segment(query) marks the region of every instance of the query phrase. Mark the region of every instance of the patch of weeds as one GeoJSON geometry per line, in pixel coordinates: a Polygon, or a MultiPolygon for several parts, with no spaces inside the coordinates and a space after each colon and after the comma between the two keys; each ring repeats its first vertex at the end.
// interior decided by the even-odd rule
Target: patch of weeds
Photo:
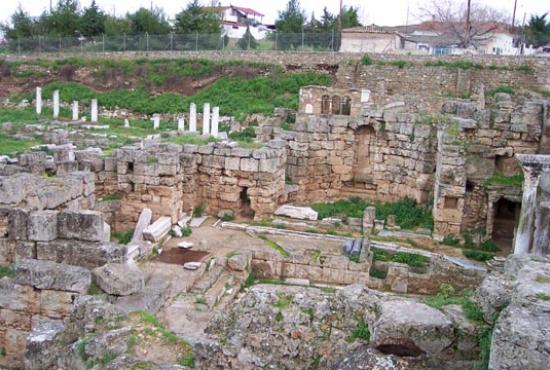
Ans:
{"type": "Polygon", "coordinates": [[[529,65],[525,64],[524,64],[516,68],[516,70],[522,72],[531,74],[534,73],[533,67],[532,69],[529,65]]]}
{"type": "Polygon", "coordinates": [[[189,144],[198,145],[205,145],[209,143],[218,141],[219,140],[212,136],[205,137],[193,134],[185,134],[187,135],[173,136],[168,138],[167,141],[173,143],[181,145],[189,144]]]}
{"type": "Polygon", "coordinates": [[[498,93],[504,93],[512,95],[514,95],[514,90],[511,86],[507,85],[500,85],[493,89],[487,90],[485,93],[485,95],[489,97],[493,97],[498,93]]]}
{"type": "Polygon", "coordinates": [[[281,124],[281,128],[286,131],[293,131],[294,129],[294,125],[290,123],[286,122],[284,122],[281,124]]]}
{"type": "Polygon", "coordinates": [[[207,305],[206,299],[203,297],[197,297],[195,300],[195,304],[200,304],[207,305]]]}
{"type": "Polygon", "coordinates": [[[240,292],[244,292],[245,290],[245,289],[249,288],[254,285],[256,278],[255,280],[255,276],[253,272],[249,272],[249,273],[246,279],[242,284],[240,288],[240,292]]]}
{"type": "Polygon", "coordinates": [[[405,67],[414,65],[414,63],[409,61],[401,60],[391,60],[393,61],[388,61],[387,64],[390,65],[398,67],[399,69],[403,69],[405,67]]]}
{"type": "Polygon", "coordinates": [[[543,293],[538,293],[537,295],[536,293],[536,298],[544,301],[550,301],[550,295],[543,293]]]}
{"type": "Polygon", "coordinates": [[[175,334],[164,327],[156,317],[156,316],[149,312],[145,311],[139,311],[140,317],[143,322],[152,326],[158,330],[167,341],[173,344],[181,343],[184,344],[188,344],[186,341],[179,337],[175,334]]]}
{"type": "Polygon", "coordinates": [[[122,232],[116,232],[111,234],[111,238],[112,240],[116,240],[119,244],[126,245],[130,242],[132,238],[134,233],[134,229],[133,229],[122,232]]]}
{"type": "Polygon", "coordinates": [[[311,323],[315,317],[315,311],[313,307],[309,307],[307,308],[302,310],[304,313],[308,315],[310,322],[311,323]]]}
{"type": "Polygon", "coordinates": [[[313,250],[310,258],[313,263],[317,263],[319,260],[321,255],[321,251],[319,250],[313,250]]]}
{"type": "Polygon", "coordinates": [[[11,278],[15,277],[15,269],[11,266],[0,266],[0,278],[7,277],[11,278]]]}
{"type": "Polygon", "coordinates": [[[489,366],[489,362],[491,346],[492,334],[493,330],[489,327],[486,327],[483,332],[479,336],[480,360],[476,362],[472,368],[472,370],[487,370],[489,366]]]}
{"type": "Polygon", "coordinates": [[[485,186],[497,186],[501,185],[505,186],[522,187],[524,179],[523,172],[510,176],[505,175],[500,172],[496,172],[492,177],[484,181],[485,186]]]}
{"type": "Polygon", "coordinates": [[[360,320],[351,335],[348,339],[348,342],[353,342],[357,340],[358,339],[360,339],[368,343],[370,340],[370,331],[367,323],[362,320],[360,320]]]}
{"type": "Polygon", "coordinates": [[[101,365],[105,366],[111,363],[117,356],[118,355],[114,352],[112,351],[109,351],[105,352],[101,359],[101,365]]]}
{"type": "Polygon", "coordinates": [[[419,254],[415,254],[406,252],[399,252],[391,253],[385,250],[378,248],[372,248],[373,254],[373,261],[380,261],[402,263],[412,267],[422,268],[427,266],[430,262],[430,258],[419,254]]]}
{"type": "Polygon", "coordinates": [[[442,60],[438,60],[434,62],[426,62],[425,66],[434,67],[445,67],[455,69],[462,69],[466,70],[471,69],[484,69],[484,66],[482,64],[473,62],[474,61],[466,60],[446,61],[442,60]]]}
{"type": "Polygon", "coordinates": [[[545,277],[547,276],[538,275],[535,280],[537,283],[546,284],[550,284],[550,277],[545,277]]]}
{"type": "Polygon", "coordinates": [[[122,199],[122,195],[116,194],[106,194],[104,195],[99,197],[98,200],[101,201],[108,201],[106,202],[113,201],[117,201],[122,199]]]}
{"type": "Polygon", "coordinates": [[[186,225],[186,226],[180,228],[183,237],[187,237],[191,235],[192,233],[192,229],[191,227],[186,225]]]}
{"type": "Polygon", "coordinates": [[[362,57],[361,62],[364,65],[373,65],[375,61],[373,60],[375,59],[371,58],[368,54],[366,54],[362,57]]]}
{"type": "Polygon", "coordinates": [[[278,322],[280,322],[284,320],[284,317],[281,311],[278,311],[275,317],[275,320],[278,322]]]}
{"type": "Polygon", "coordinates": [[[235,141],[244,142],[251,142],[256,138],[256,134],[254,128],[252,127],[248,127],[240,131],[233,132],[229,134],[229,138],[235,141]]]}
{"type": "Polygon", "coordinates": [[[205,209],[204,203],[203,205],[202,203],[194,207],[193,211],[192,216],[196,218],[198,217],[202,217],[205,209]]]}
{"type": "Polygon", "coordinates": [[[152,256],[156,257],[157,256],[159,255],[159,250],[157,246],[153,246],[152,251],[152,256]]]}
{"type": "Polygon", "coordinates": [[[227,222],[233,221],[235,218],[235,216],[231,213],[224,213],[222,217],[221,218],[222,221],[227,222]]]}
{"type": "Polygon", "coordinates": [[[464,249],[462,252],[464,256],[470,259],[482,262],[488,261],[492,259],[495,255],[494,253],[473,249],[464,249]]]}
{"type": "Polygon", "coordinates": [[[284,294],[278,293],[277,294],[278,299],[277,301],[274,305],[274,307],[276,307],[282,310],[286,309],[290,305],[292,301],[292,297],[284,294]]]}
{"type": "Polygon", "coordinates": [[[352,262],[356,263],[360,263],[360,256],[356,255],[352,255],[354,256],[348,256],[349,260],[352,262]]]}
{"type": "Polygon", "coordinates": [[[373,266],[372,265],[369,271],[369,275],[372,277],[380,279],[385,279],[387,276],[387,271],[381,270],[373,266]]]}
{"type": "Polygon", "coordinates": [[[455,247],[460,245],[460,239],[457,237],[453,235],[445,235],[441,243],[442,244],[450,246],[455,246],[455,247]]]}
{"type": "Polygon", "coordinates": [[[98,295],[103,294],[103,292],[95,282],[92,282],[89,287],[86,294],[89,295],[98,295]]]}
{"type": "Polygon", "coordinates": [[[136,353],[135,352],[135,348],[139,340],[137,336],[132,334],[132,335],[129,336],[127,342],[127,353],[132,354],[136,353]]]}
{"type": "Polygon", "coordinates": [[[153,156],[148,156],[146,162],[149,166],[150,165],[158,164],[159,161],[157,157],[153,156]]]}
{"type": "Polygon", "coordinates": [[[1,133],[0,134],[0,155],[5,155],[12,156],[18,153],[28,151],[35,145],[40,144],[34,140],[27,140],[10,137],[1,133]]]}
{"type": "Polygon", "coordinates": [[[190,368],[194,368],[195,366],[195,358],[193,354],[191,352],[190,354],[186,354],[178,358],[178,364],[181,366],[190,368]]]}
{"type": "Polygon", "coordinates": [[[455,288],[449,284],[444,283],[440,285],[438,293],[434,296],[425,299],[424,303],[434,308],[440,309],[447,305],[456,304],[461,305],[466,318],[475,322],[483,322],[483,314],[479,307],[475,303],[472,298],[473,294],[472,290],[466,289],[464,290],[461,295],[456,294],[455,288]]]}
{"type": "Polygon", "coordinates": [[[285,257],[289,257],[290,255],[285,249],[276,242],[270,239],[264,234],[258,234],[258,237],[264,241],[266,245],[267,245],[276,251],[280,254],[285,257]]]}

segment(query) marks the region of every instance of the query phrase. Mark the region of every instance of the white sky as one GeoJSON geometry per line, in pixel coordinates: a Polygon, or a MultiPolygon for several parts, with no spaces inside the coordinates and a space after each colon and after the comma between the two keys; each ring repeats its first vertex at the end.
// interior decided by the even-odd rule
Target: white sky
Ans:
{"type": "MultiPolygon", "coordinates": [[[[406,23],[407,15],[407,8],[410,8],[409,23],[417,22],[418,7],[425,4],[426,0],[344,0],[344,5],[353,6],[358,6],[361,20],[363,24],[392,25],[401,25],[406,23]]],[[[167,15],[171,17],[185,7],[189,0],[96,0],[97,4],[107,12],[122,15],[128,11],[132,12],[142,7],[150,7],[151,3],[164,9],[167,15]]],[[[266,15],[264,21],[271,24],[277,16],[279,10],[285,7],[287,0],[221,0],[222,5],[232,4],[237,6],[250,7],[266,15]]],[[[516,24],[521,24],[524,14],[527,13],[527,21],[531,14],[542,14],[550,11],[550,0],[518,0],[518,6],[516,24]]],[[[336,13],[339,6],[339,0],[299,0],[309,16],[313,10],[317,18],[322,14],[322,10],[325,5],[332,13],[336,13]]],[[[21,0],[24,9],[34,16],[38,16],[43,10],[49,8],[50,0],[21,0]]],[[[19,4],[18,0],[0,0],[0,21],[7,21],[19,4]]],[[[505,10],[512,17],[514,0],[476,0],[479,2],[495,8],[505,10]]],[[[88,6],[92,0],[80,0],[81,6],[88,6]]],[[[202,0],[203,4],[208,4],[211,0],[202,0]]],[[[52,0],[55,6],[58,0],[52,0]]]]}

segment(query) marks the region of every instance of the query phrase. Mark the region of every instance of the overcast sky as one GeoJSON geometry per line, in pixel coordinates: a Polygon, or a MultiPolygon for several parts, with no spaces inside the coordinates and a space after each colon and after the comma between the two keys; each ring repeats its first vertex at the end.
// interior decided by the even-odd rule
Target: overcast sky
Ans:
{"type": "MultiPolygon", "coordinates": [[[[344,5],[359,7],[360,18],[363,24],[392,25],[401,25],[406,23],[407,17],[407,11],[409,7],[409,23],[417,21],[418,8],[428,0],[344,0],[344,5]]],[[[237,6],[250,7],[266,15],[265,22],[272,23],[277,16],[278,11],[284,8],[288,0],[221,0],[222,5],[232,4],[237,6]]],[[[150,7],[152,0],[96,0],[96,3],[106,11],[110,13],[114,12],[118,15],[123,15],[128,11],[132,12],[142,7],[150,7]]],[[[528,20],[530,14],[541,14],[550,11],[550,0],[518,0],[517,20],[515,24],[521,24],[525,12],[528,20]]],[[[312,11],[319,17],[325,5],[332,13],[337,12],[340,0],[299,0],[309,17],[312,11]]],[[[153,0],[152,5],[162,7],[170,18],[186,6],[189,0],[153,0]]],[[[49,8],[50,0],[22,0],[20,2],[25,10],[35,17],[45,9],[49,8]]],[[[515,0],[476,0],[479,2],[505,11],[511,16],[515,0]]],[[[18,0],[1,0],[0,15],[0,21],[7,21],[18,5],[18,0]]],[[[92,0],[80,0],[81,6],[88,6],[92,0]]],[[[203,4],[208,4],[211,0],[202,0],[203,4]]],[[[52,0],[55,5],[58,0],[52,0]]]]}

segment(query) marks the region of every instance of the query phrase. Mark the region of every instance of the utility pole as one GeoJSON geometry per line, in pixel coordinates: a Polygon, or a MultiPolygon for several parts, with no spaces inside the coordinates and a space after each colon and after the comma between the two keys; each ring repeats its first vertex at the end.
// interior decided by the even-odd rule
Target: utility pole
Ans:
{"type": "Polygon", "coordinates": [[[517,0],[515,0],[514,5],[512,21],[512,30],[514,30],[515,22],[516,12],[517,4],[517,0]]]}
{"type": "Polygon", "coordinates": [[[342,29],[342,24],[343,6],[343,0],[340,0],[339,16],[338,19],[338,29],[341,33],[342,29]]]}
{"type": "Polygon", "coordinates": [[[470,18],[471,6],[471,0],[467,0],[467,4],[466,21],[466,33],[464,42],[464,46],[465,48],[469,47],[470,42],[471,26],[470,18]]]}

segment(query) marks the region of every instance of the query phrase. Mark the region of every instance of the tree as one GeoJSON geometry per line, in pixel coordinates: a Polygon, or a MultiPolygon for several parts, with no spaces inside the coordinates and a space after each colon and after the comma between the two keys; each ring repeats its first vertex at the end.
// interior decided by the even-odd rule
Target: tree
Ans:
{"type": "Polygon", "coordinates": [[[434,23],[435,27],[434,31],[439,32],[441,36],[455,43],[460,47],[467,48],[471,46],[476,47],[481,43],[491,38],[494,31],[505,23],[506,18],[503,13],[493,8],[474,3],[470,5],[470,0],[466,4],[462,1],[459,3],[453,0],[430,0],[427,5],[421,9],[422,15],[428,18],[434,23]]]}
{"type": "Polygon", "coordinates": [[[26,38],[34,37],[37,33],[36,21],[30,17],[28,13],[24,11],[20,4],[19,6],[11,16],[11,25],[8,23],[0,24],[0,29],[4,34],[7,39],[11,39],[26,38]]]}
{"type": "Polygon", "coordinates": [[[75,36],[78,32],[80,20],[79,5],[78,0],[59,0],[53,11],[49,14],[44,12],[39,19],[39,26],[43,32],[51,36],[75,36]]]}
{"type": "Polygon", "coordinates": [[[220,15],[212,10],[206,10],[200,6],[199,0],[193,0],[186,8],[176,15],[175,25],[174,26],[176,33],[187,34],[195,33],[212,34],[220,34],[222,29],[220,15]]]}
{"type": "Polygon", "coordinates": [[[106,18],[103,12],[96,4],[95,0],[93,0],[90,6],[85,9],[80,19],[80,32],[85,36],[96,36],[105,33],[105,22],[106,18]]]}
{"type": "MultiPolygon", "coordinates": [[[[349,7],[345,6],[342,10],[341,23],[342,29],[361,26],[361,24],[359,20],[358,12],[358,8],[356,7],[351,6],[349,7]]],[[[336,18],[336,23],[338,23],[338,18],[339,20],[340,16],[339,14],[336,18]]]]}
{"type": "Polygon", "coordinates": [[[154,34],[166,34],[170,32],[170,26],[164,14],[164,11],[160,8],[156,8],[149,10],[142,7],[132,14],[127,14],[127,17],[130,22],[130,32],[133,34],[141,34],[145,33],[154,34]]]}
{"type": "Polygon", "coordinates": [[[542,46],[550,43],[550,21],[546,22],[546,17],[549,13],[546,13],[540,16],[536,15],[531,16],[528,24],[525,28],[525,32],[528,44],[534,45],[536,47],[542,46]]]}
{"type": "Polygon", "coordinates": [[[302,42],[301,34],[303,30],[305,22],[305,15],[300,5],[299,0],[289,0],[284,11],[279,12],[278,17],[275,23],[276,28],[279,35],[277,47],[282,49],[297,48],[302,42]]]}
{"type": "Polygon", "coordinates": [[[241,39],[240,38],[237,44],[242,50],[255,49],[256,49],[258,44],[256,40],[252,34],[248,25],[246,31],[243,35],[241,39]]]}
{"type": "Polygon", "coordinates": [[[119,18],[107,15],[104,20],[104,31],[106,35],[111,36],[119,36],[129,34],[131,29],[131,21],[127,18],[119,18]]]}

